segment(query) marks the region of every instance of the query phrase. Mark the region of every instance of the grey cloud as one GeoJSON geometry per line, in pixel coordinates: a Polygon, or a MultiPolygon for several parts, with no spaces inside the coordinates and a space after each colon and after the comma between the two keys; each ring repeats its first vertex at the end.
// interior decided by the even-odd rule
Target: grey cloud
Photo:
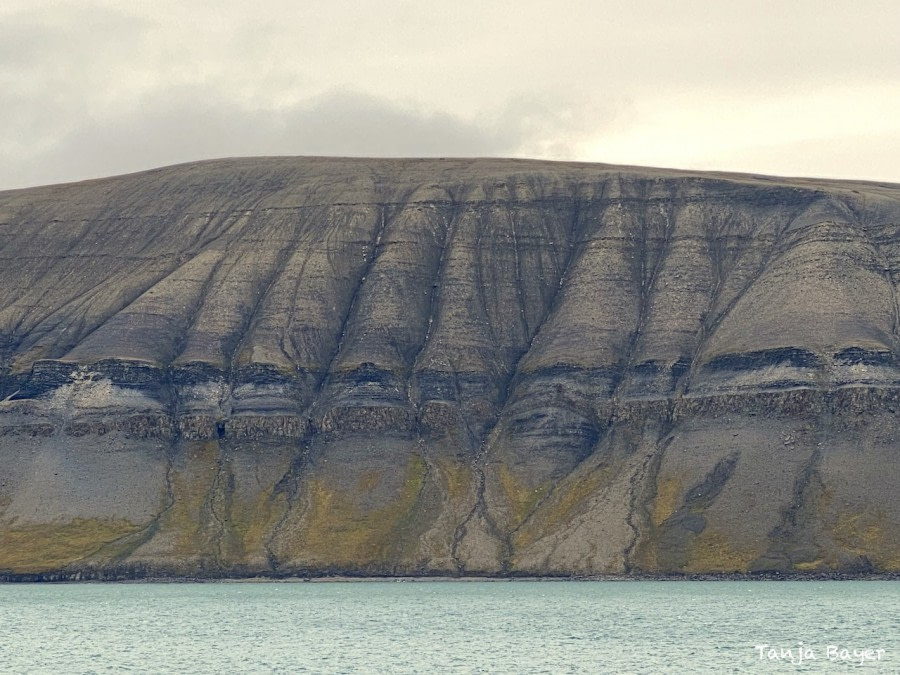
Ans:
{"type": "Polygon", "coordinates": [[[93,6],[59,5],[16,12],[3,16],[0,22],[0,74],[5,78],[19,78],[36,73],[46,76],[54,73],[79,78],[89,74],[95,66],[101,66],[114,58],[127,58],[128,53],[134,53],[140,42],[149,35],[153,23],[143,18],[109,8],[93,6]]]}
{"type": "Polygon", "coordinates": [[[155,97],[128,114],[112,119],[88,122],[43,152],[22,161],[4,161],[0,173],[0,186],[17,187],[50,181],[57,182],[134,171],[167,164],[219,156],[319,154],[359,156],[487,156],[513,153],[523,140],[520,131],[503,124],[483,126],[443,113],[430,114],[398,107],[382,99],[350,91],[335,92],[284,110],[253,110],[209,92],[169,90],[164,96],[155,97]]]}
{"type": "Polygon", "coordinates": [[[120,92],[131,57],[147,40],[149,23],[143,19],[100,7],[58,4],[5,14],[0,21],[0,156],[4,161],[7,174],[15,166],[24,171],[30,156],[53,143],[82,124],[91,114],[91,108],[102,107],[102,99],[120,92]]]}
{"type": "Polygon", "coordinates": [[[339,92],[319,99],[311,105],[294,109],[285,116],[284,142],[312,154],[370,155],[377,156],[467,156],[509,152],[515,148],[517,138],[505,129],[490,130],[476,124],[467,122],[446,113],[419,113],[397,107],[377,98],[353,92],[339,92]]]}
{"type": "Polygon", "coordinates": [[[609,130],[631,118],[634,112],[630,101],[626,97],[607,95],[599,103],[587,98],[579,98],[568,92],[541,93],[517,93],[509,99],[498,114],[490,123],[495,130],[504,130],[515,140],[518,150],[532,156],[551,159],[577,159],[578,145],[586,137],[609,130]]]}
{"type": "MultiPolygon", "coordinates": [[[[536,0],[483,3],[467,0],[442,5],[393,0],[370,4],[341,0],[269,0],[249,5],[236,0],[118,3],[114,0],[7,0],[0,8],[0,188],[83,178],[208,157],[269,154],[398,155],[520,155],[576,159],[604,133],[613,134],[649,110],[676,105],[682,110],[730,112],[722,101],[742,101],[748,108],[820,88],[871,82],[888,91],[900,77],[900,42],[896,38],[896,2],[861,0],[853,6],[809,0],[766,0],[738,5],[714,0],[679,3],[663,0],[627,4],[617,0],[573,0],[563,8],[536,0]]],[[[665,161],[682,165],[695,159],[690,155],[665,161]]],[[[862,118],[847,120],[847,128],[861,125],[862,118]]]]}

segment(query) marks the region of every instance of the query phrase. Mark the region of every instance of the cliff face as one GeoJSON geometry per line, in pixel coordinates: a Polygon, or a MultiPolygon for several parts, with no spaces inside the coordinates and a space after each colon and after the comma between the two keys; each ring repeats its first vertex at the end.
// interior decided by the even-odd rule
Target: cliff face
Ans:
{"type": "Polygon", "coordinates": [[[763,571],[900,571],[900,423],[900,307],[900,186],[503,160],[373,160],[287,158],[214,161],[83,183],[0,193],[0,574],[78,575],[405,574],[564,574],[763,571]]]}

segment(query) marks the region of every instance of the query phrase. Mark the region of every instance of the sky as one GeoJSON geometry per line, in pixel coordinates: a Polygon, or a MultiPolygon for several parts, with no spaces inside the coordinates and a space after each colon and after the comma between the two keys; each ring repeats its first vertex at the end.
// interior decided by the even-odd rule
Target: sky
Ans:
{"type": "Polygon", "coordinates": [[[418,0],[4,0],[0,7],[0,189],[79,180],[216,157],[276,155],[518,157],[900,182],[900,4],[894,0],[678,0],[418,0]]]}

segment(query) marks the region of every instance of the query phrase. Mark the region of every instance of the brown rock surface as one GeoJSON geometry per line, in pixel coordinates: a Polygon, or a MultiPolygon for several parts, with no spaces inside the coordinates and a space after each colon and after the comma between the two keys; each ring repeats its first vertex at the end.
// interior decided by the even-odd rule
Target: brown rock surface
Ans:
{"type": "Polygon", "coordinates": [[[0,577],[47,578],[325,574],[557,575],[762,572],[900,572],[900,474],[894,466],[900,445],[900,307],[900,186],[516,160],[401,160],[272,158],[210,161],[73,184],[0,193],[0,577]]]}

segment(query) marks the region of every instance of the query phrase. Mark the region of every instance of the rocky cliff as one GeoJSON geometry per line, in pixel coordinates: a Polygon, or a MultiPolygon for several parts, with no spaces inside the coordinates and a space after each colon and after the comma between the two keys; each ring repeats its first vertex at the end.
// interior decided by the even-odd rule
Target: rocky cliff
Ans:
{"type": "Polygon", "coordinates": [[[781,571],[900,572],[900,423],[900,306],[900,186],[508,160],[391,160],[276,158],[203,162],[102,180],[0,193],[0,575],[20,578],[327,574],[560,575],[781,571]]]}

